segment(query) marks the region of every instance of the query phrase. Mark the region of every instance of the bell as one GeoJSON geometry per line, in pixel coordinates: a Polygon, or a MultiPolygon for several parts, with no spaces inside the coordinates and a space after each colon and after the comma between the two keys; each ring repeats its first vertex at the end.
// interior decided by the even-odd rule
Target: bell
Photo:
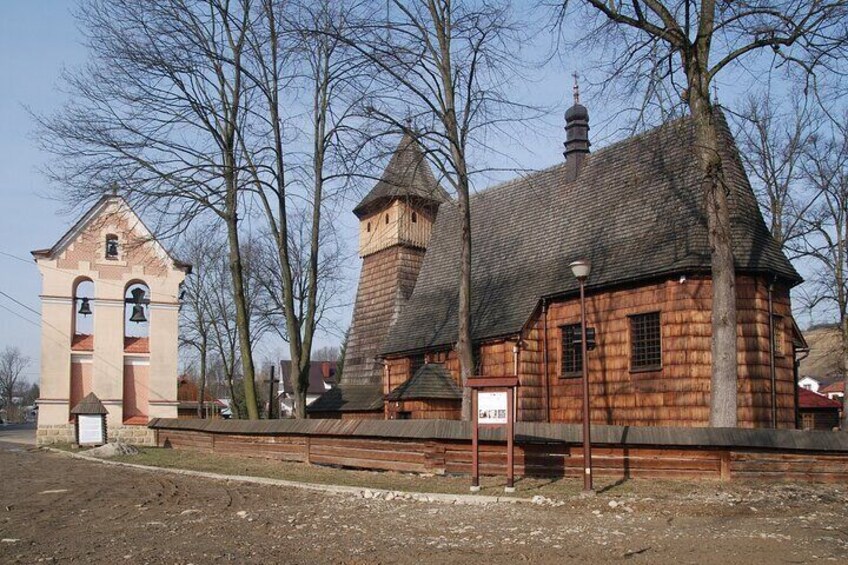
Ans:
{"type": "Polygon", "coordinates": [[[130,320],[131,322],[140,323],[146,322],[147,320],[144,314],[143,307],[141,304],[134,304],[133,307],[133,311],[130,320]]]}
{"type": "Polygon", "coordinates": [[[80,315],[87,316],[93,314],[90,305],[89,298],[81,298],[81,304],[78,312],[80,315]]]}
{"type": "Polygon", "coordinates": [[[133,311],[129,321],[137,323],[142,323],[147,321],[144,312],[143,305],[146,301],[144,300],[145,292],[142,288],[136,288],[131,291],[132,299],[127,302],[133,303],[133,311]]]}

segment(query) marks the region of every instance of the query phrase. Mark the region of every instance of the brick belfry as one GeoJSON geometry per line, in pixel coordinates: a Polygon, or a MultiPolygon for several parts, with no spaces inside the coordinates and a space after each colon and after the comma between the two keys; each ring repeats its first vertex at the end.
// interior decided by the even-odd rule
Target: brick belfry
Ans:
{"type": "Polygon", "coordinates": [[[383,410],[382,364],[377,358],[400,309],[412,293],[421,267],[439,206],[450,198],[434,177],[420,145],[411,135],[405,134],[391,158],[380,180],[353,210],[359,219],[359,253],[362,263],[352,321],[348,338],[342,380],[339,387],[320,398],[310,410],[329,417],[325,412],[365,412],[383,410]]]}

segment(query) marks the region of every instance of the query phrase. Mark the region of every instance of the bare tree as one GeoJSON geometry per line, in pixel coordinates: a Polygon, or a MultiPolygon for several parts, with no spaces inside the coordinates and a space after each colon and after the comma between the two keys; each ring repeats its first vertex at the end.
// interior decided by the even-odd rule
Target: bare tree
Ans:
{"type": "Polygon", "coordinates": [[[755,2],[717,2],[713,0],[634,0],[630,2],[613,2],[605,0],[561,0],[558,13],[560,23],[572,21],[573,16],[580,17],[580,28],[591,30],[585,36],[583,46],[602,45],[614,60],[606,67],[608,84],[626,84],[629,91],[654,88],[660,82],[672,85],[691,116],[694,127],[695,154],[703,176],[701,184],[711,252],[712,298],[712,367],[710,421],[712,426],[735,426],[737,421],[736,291],[727,184],[722,169],[719,116],[711,99],[710,86],[720,73],[769,57],[773,64],[796,68],[815,86],[818,72],[842,73],[848,43],[845,32],[848,4],[844,1],[779,0],[755,2]]]}
{"type": "Polygon", "coordinates": [[[804,235],[804,219],[810,207],[816,200],[816,193],[805,190],[803,179],[803,161],[808,143],[819,122],[815,113],[806,106],[803,99],[793,96],[789,108],[782,112],[770,92],[759,92],[748,96],[739,113],[734,115],[737,127],[736,139],[739,144],[741,157],[773,236],[782,247],[793,254],[794,242],[804,235]]]}
{"type": "Polygon", "coordinates": [[[361,144],[355,141],[360,134],[361,123],[356,112],[370,79],[360,61],[340,36],[347,36],[351,10],[346,3],[326,0],[287,3],[263,0],[262,13],[248,43],[251,55],[251,80],[260,102],[252,112],[260,116],[261,135],[269,141],[262,152],[249,152],[247,142],[243,147],[255,198],[263,214],[276,253],[269,274],[277,274],[278,288],[272,293],[285,324],[284,336],[287,341],[294,375],[294,415],[305,419],[312,343],[327,300],[322,299],[323,283],[332,279],[334,251],[326,252],[328,228],[325,218],[328,201],[344,192],[361,144]],[[298,91],[307,93],[309,103],[296,105],[307,124],[300,130],[286,127],[286,119],[292,120],[290,101],[298,91]],[[287,136],[306,144],[306,150],[299,151],[288,141],[287,136]]]}
{"type": "MultiPolygon", "coordinates": [[[[804,171],[806,180],[820,195],[817,203],[804,219],[808,232],[804,238],[804,256],[812,260],[815,267],[805,286],[804,298],[811,309],[821,306],[835,307],[841,334],[841,366],[846,384],[848,385],[848,304],[848,212],[848,124],[848,113],[844,113],[840,122],[832,123],[820,133],[811,137],[807,145],[804,171]]],[[[848,393],[843,399],[842,430],[848,430],[848,393]]]]}
{"type": "Polygon", "coordinates": [[[332,31],[367,61],[378,84],[378,93],[368,101],[367,114],[391,132],[401,132],[414,138],[423,149],[438,175],[456,194],[460,225],[460,247],[457,352],[460,362],[463,391],[463,419],[471,418],[470,389],[465,385],[475,370],[471,337],[471,230],[470,199],[474,178],[485,170],[473,164],[472,151],[485,148],[486,135],[511,121],[519,121],[527,108],[511,100],[508,95],[511,82],[516,76],[520,29],[507,3],[498,1],[477,3],[446,0],[391,0],[366,5],[360,16],[364,23],[346,35],[341,29],[332,31]]]}
{"type": "Polygon", "coordinates": [[[21,377],[24,371],[30,365],[30,359],[22,354],[19,348],[12,346],[6,346],[0,355],[0,394],[7,410],[7,417],[12,413],[14,405],[14,398],[19,391],[20,384],[22,386],[21,377]]]}
{"type": "Polygon", "coordinates": [[[73,204],[94,199],[113,186],[139,207],[158,214],[160,234],[182,232],[196,217],[212,214],[226,226],[232,282],[242,364],[249,417],[256,419],[253,360],[250,351],[250,320],[247,313],[239,230],[241,215],[242,164],[238,132],[244,125],[250,92],[245,86],[243,60],[248,28],[252,19],[251,1],[203,0],[153,0],[142,2],[131,0],[86,0],[77,12],[93,62],[76,72],[66,72],[63,78],[72,100],[59,114],[39,120],[42,145],[58,158],[47,172],[62,188],[62,197],[73,204]]]}
{"type": "Polygon", "coordinates": [[[198,418],[203,418],[205,413],[203,407],[206,392],[209,356],[211,352],[213,326],[217,323],[210,294],[214,276],[214,268],[218,265],[215,258],[219,253],[220,246],[211,237],[211,229],[199,230],[185,238],[180,255],[193,265],[192,276],[188,277],[183,285],[181,300],[181,312],[180,345],[194,350],[198,358],[199,400],[197,411],[198,418]]]}
{"type": "MultiPolygon", "coordinates": [[[[197,355],[201,399],[205,394],[208,376],[213,363],[216,372],[222,373],[233,397],[237,383],[244,383],[243,375],[239,369],[241,352],[233,286],[228,264],[226,239],[213,224],[186,234],[181,245],[181,254],[193,264],[193,274],[184,282],[181,311],[182,319],[180,341],[183,346],[192,349],[197,355]]],[[[264,288],[261,284],[257,261],[259,242],[254,238],[248,238],[242,245],[241,255],[244,272],[245,310],[251,321],[251,340],[249,346],[251,352],[269,330],[267,314],[270,302],[264,288]]],[[[249,401],[245,394],[245,407],[250,407],[249,401]]]]}

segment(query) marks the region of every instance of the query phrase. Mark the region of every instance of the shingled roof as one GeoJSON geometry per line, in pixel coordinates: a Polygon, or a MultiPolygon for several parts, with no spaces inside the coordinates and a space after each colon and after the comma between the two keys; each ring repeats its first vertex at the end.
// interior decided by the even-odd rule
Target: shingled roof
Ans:
{"type": "Polygon", "coordinates": [[[462,392],[449,372],[440,364],[423,364],[410,379],[400,385],[387,395],[386,399],[390,401],[421,399],[439,399],[462,400],[462,392]]]}
{"type": "Polygon", "coordinates": [[[326,392],[307,407],[307,412],[355,412],[383,410],[383,402],[382,385],[377,384],[373,385],[355,385],[337,386],[326,392]]]}
{"type": "Polygon", "coordinates": [[[362,217],[374,208],[389,200],[396,198],[415,198],[436,203],[441,203],[450,200],[449,195],[438,183],[434,177],[419,144],[408,132],[403,137],[391,158],[381,178],[372,189],[353,210],[358,217],[362,217]]]}
{"type": "Polygon", "coordinates": [[[96,395],[93,392],[88,394],[85,398],[72,408],[71,413],[73,415],[104,415],[108,413],[105,407],[96,395]]]}
{"type": "MultiPolygon", "coordinates": [[[[710,253],[699,181],[701,177],[693,150],[693,123],[686,117],[588,155],[576,180],[566,181],[565,163],[480,192],[472,198],[472,339],[512,335],[522,329],[542,297],[577,293],[577,284],[567,265],[578,258],[589,257],[593,266],[588,290],[680,273],[710,272],[710,253]]],[[[454,207],[441,208],[416,286],[383,347],[383,355],[453,344],[457,338],[457,290],[459,271],[459,214],[454,207]]],[[[802,280],[768,232],[723,116],[718,113],[725,176],[731,188],[731,214],[736,266],[739,272],[774,273],[793,286],[802,280]]]]}

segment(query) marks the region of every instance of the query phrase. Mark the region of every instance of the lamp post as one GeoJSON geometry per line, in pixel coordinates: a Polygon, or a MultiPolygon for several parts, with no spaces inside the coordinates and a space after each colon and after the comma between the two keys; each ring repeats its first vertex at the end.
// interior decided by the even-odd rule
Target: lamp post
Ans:
{"type": "Polygon", "coordinates": [[[593,492],[591,449],[590,424],[590,413],[587,352],[587,331],[585,301],[585,283],[591,271],[591,264],[587,259],[571,262],[570,267],[574,276],[579,281],[580,295],[581,323],[581,356],[583,384],[583,408],[582,412],[583,444],[584,476],[584,492],[593,492]]]}

